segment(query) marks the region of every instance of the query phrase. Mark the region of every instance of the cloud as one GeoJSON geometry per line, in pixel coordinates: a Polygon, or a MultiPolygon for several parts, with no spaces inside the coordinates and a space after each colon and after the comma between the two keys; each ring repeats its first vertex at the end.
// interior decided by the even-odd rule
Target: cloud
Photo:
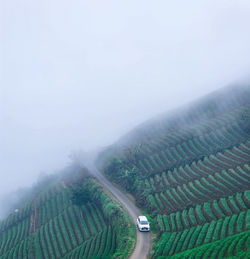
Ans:
{"type": "Polygon", "coordinates": [[[241,0],[203,1],[119,1],[111,0],[77,1],[69,2],[64,0],[58,1],[2,0],[1,5],[0,78],[0,119],[1,125],[0,142],[0,194],[21,186],[32,185],[40,171],[53,171],[68,163],[67,157],[72,149],[90,149],[111,143],[136,125],[161,112],[178,107],[225,85],[243,78],[249,73],[250,63],[250,36],[249,32],[250,14],[250,2],[241,0]]]}

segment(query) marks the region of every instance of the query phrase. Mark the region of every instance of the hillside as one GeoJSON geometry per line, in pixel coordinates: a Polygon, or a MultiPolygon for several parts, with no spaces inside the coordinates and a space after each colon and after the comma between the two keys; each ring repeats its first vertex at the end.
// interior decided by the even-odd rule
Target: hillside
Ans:
{"type": "Polygon", "coordinates": [[[181,257],[188,258],[199,255],[197,258],[221,258],[228,257],[243,258],[249,256],[250,212],[250,95],[250,87],[229,87],[221,90],[175,112],[162,115],[141,125],[118,142],[102,152],[97,159],[97,164],[107,177],[134,196],[137,204],[153,218],[154,226],[157,237],[154,242],[152,258],[181,257]]]}
{"type": "MultiPolygon", "coordinates": [[[[229,87],[214,93],[178,110],[160,115],[139,126],[111,146],[100,152],[95,163],[106,177],[131,194],[137,204],[149,218],[154,236],[151,258],[249,258],[250,246],[250,87],[229,87]]],[[[63,172],[58,176],[47,179],[30,192],[28,199],[23,203],[4,220],[0,222],[0,259],[10,259],[107,258],[127,258],[133,248],[135,240],[135,229],[127,214],[116,201],[95,178],[91,177],[87,169],[74,168],[63,172]]]]}
{"type": "Polygon", "coordinates": [[[0,223],[0,258],[7,259],[43,259],[66,258],[126,258],[133,248],[134,230],[129,227],[131,223],[128,217],[116,202],[112,200],[100,184],[86,173],[85,169],[78,172],[72,172],[66,177],[60,177],[60,180],[48,181],[39,188],[32,197],[15,212],[8,216],[5,220],[0,223]]]}

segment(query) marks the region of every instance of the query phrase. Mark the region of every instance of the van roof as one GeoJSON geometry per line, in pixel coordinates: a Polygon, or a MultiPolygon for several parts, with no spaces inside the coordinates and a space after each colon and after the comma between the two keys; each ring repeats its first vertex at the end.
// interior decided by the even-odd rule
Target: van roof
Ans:
{"type": "Polygon", "coordinates": [[[139,216],[140,221],[143,220],[143,221],[147,221],[147,218],[144,216],[139,216]]]}

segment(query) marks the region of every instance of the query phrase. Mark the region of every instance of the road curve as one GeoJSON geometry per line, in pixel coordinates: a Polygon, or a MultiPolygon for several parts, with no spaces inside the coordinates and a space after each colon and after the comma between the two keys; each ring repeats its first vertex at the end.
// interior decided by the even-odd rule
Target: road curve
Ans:
{"type": "MultiPolygon", "coordinates": [[[[88,168],[92,175],[96,177],[103,185],[105,187],[110,191],[123,206],[128,212],[136,227],[136,220],[137,216],[141,215],[141,211],[134,204],[125,194],[118,189],[101,174],[98,169],[94,166],[88,166],[88,168]]],[[[151,248],[151,232],[141,232],[137,230],[136,233],[136,243],[135,248],[133,252],[129,258],[132,259],[144,259],[148,258],[148,255],[151,248]]]]}

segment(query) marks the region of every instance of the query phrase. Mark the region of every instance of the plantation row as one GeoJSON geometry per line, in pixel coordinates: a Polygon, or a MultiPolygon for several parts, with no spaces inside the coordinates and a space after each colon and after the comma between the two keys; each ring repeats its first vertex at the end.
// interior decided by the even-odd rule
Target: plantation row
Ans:
{"type": "Polygon", "coordinates": [[[74,259],[93,258],[112,258],[112,254],[114,253],[116,245],[116,231],[113,229],[109,227],[110,228],[106,228],[101,232],[96,235],[96,236],[85,242],[71,252],[64,256],[63,258],[67,259],[76,258],[74,259]]]}
{"type": "Polygon", "coordinates": [[[30,258],[43,259],[80,258],[111,258],[113,253],[118,249],[123,250],[127,255],[133,243],[126,243],[129,231],[128,222],[123,213],[111,200],[104,191],[103,188],[92,180],[89,180],[88,190],[91,194],[91,200],[84,200],[84,204],[76,206],[72,204],[70,191],[65,184],[51,186],[41,193],[36,193],[29,205],[30,209],[30,213],[23,221],[18,220],[24,215],[22,210],[16,213],[16,219],[15,224],[11,217],[3,221],[3,225],[8,227],[0,236],[0,258],[10,259],[17,258],[26,259],[30,258]],[[126,224],[126,230],[121,231],[126,224]],[[12,222],[8,226],[7,222],[12,222]],[[116,221],[118,226],[115,227],[116,221]]]}
{"type": "MultiPolygon", "coordinates": [[[[105,225],[102,219],[96,215],[96,210],[94,215],[94,216],[90,215],[89,211],[83,207],[80,210],[77,206],[73,208],[70,208],[57,218],[56,218],[48,224],[44,224],[46,225],[40,229],[40,238],[45,232],[45,236],[51,235],[53,237],[53,244],[58,244],[58,247],[60,247],[62,252],[61,256],[67,251],[69,251],[80,244],[85,240],[96,234],[103,229],[105,225]],[[83,212],[87,213],[85,216],[83,212]],[[96,219],[93,219],[95,215],[96,219]],[[42,233],[42,229],[44,230],[42,233]]],[[[100,214],[99,209],[98,212],[100,214]]]]}
{"type": "Polygon", "coordinates": [[[222,219],[228,216],[231,216],[239,212],[239,217],[240,223],[244,218],[244,214],[246,210],[250,209],[250,192],[249,190],[242,193],[237,193],[236,195],[225,198],[221,198],[212,202],[203,203],[202,205],[198,205],[194,207],[180,211],[167,215],[157,215],[157,222],[160,229],[163,232],[167,231],[168,232],[182,231],[183,230],[197,225],[201,225],[214,220],[222,219]]]}
{"type": "Polygon", "coordinates": [[[191,140],[186,141],[169,148],[162,150],[159,149],[152,154],[148,154],[143,160],[139,160],[136,164],[140,170],[143,176],[145,176],[158,173],[172,167],[183,165],[192,161],[221,151],[221,150],[228,149],[236,145],[240,142],[246,142],[246,148],[249,154],[249,148],[250,144],[248,140],[250,135],[246,133],[240,128],[235,126],[235,128],[228,128],[224,127],[221,129],[202,136],[197,137],[191,140]]]}
{"type": "Polygon", "coordinates": [[[224,218],[219,220],[214,220],[209,223],[205,223],[204,225],[198,225],[189,229],[179,232],[175,232],[171,233],[166,231],[162,236],[158,244],[156,251],[156,255],[166,255],[170,256],[179,252],[195,248],[196,247],[223,239],[229,236],[245,231],[250,230],[250,224],[249,226],[250,218],[250,210],[239,214],[235,214],[224,218]]]}
{"type": "Polygon", "coordinates": [[[84,242],[101,232],[105,226],[104,217],[101,211],[93,204],[89,204],[80,207],[71,205],[70,202],[70,195],[67,189],[57,190],[54,187],[53,191],[47,192],[38,202],[38,220],[40,228],[36,233],[35,243],[37,258],[61,258],[84,242]]]}
{"type": "Polygon", "coordinates": [[[165,172],[160,175],[158,174],[148,180],[146,178],[145,183],[147,187],[151,184],[150,188],[154,190],[158,190],[167,187],[172,186],[176,186],[180,184],[186,183],[188,181],[202,177],[207,177],[215,172],[219,172],[224,169],[231,169],[241,166],[250,161],[250,148],[248,142],[246,144],[242,143],[240,144],[239,148],[235,147],[230,150],[225,150],[224,153],[218,153],[214,156],[215,155],[210,155],[210,157],[205,157],[201,160],[192,163],[191,166],[187,165],[183,167],[175,168],[171,171],[170,169],[166,174],[165,172]]]}
{"type": "MultiPolygon", "coordinates": [[[[143,147],[151,146],[151,141],[159,142],[163,139],[164,144],[168,143],[166,138],[166,134],[171,134],[175,132],[179,132],[180,128],[184,136],[186,133],[191,135],[197,130],[192,129],[190,133],[190,125],[201,124],[202,126],[202,123],[206,124],[205,130],[211,128],[216,129],[217,125],[221,122],[226,124],[231,118],[235,121],[236,116],[239,110],[239,117],[243,112],[243,115],[248,108],[249,104],[250,95],[249,91],[242,92],[237,90],[237,93],[231,94],[225,93],[223,100],[216,102],[215,99],[208,99],[203,102],[205,103],[196,103],[189,108],[176,113],[171,115],[166,115],[166,116],[150,122],[139,127],[129,135],[131,140],[127,139],[127,143],[131,143],[133,146],[136,142],[139,143],[144,143],[143,147]],[[210,120],[215,122],[213,126],[206,125],[210,120]]],[[[177,141],[182,138],[182,134],[178,135],[177,141]]],[[[203,132],[201,127],[201,132],[203,132]]]]}
{"type": "Polygon", "coordinates": [[[24,220],[20,221],[16,224],[11,227],[10,227],[5,231],[0,234],[0,257],[5,253],[6,253],[10,250],[15,246],[19,244],[22,240],[26,239],[29,235],[30,223],[30,217],[26,217],[24,220]]]}
{"type": "MultiPolygon", "coordinates": [[[[18,213],[13,213],[8,216],[6,220],[0,222],[0,234],[2,232],[1,231],[5,231],[9,228],[28,217],[29,217],[33,209],[34,211],[34,206],[32,202],[27,202],[24,206],[19,209],[18,213]]],[[[38,207],[42,207],[44,203],[45,203],[49,201],[53,195],[63,195],[63,200],[64,204],[63,208],[69,205],[70,203],[69,195],[60,188],[58,184],[48,188],[39,194],[37,204],[38,202],[38,207]]]]}
{"type": "Polygon", "coordinates": [[[67,201],[67,196],[69,194],[69,190],[65,187],[67,186],[61,182],[61,184],[57,184],[53,185],[48,188],[44,190],[43,191],[39,196],[38,201],[38,206],[42,206],[54,196],[59,194],[66,195],[66,196],[63,197],[66,198],[65,201],[67,201]]]}
{"type": "Polygon", "coordinates": [[[47,222],[52,218],[58,215],[59,214],[66,208],[71,205],[70,196],[67,189],[59,191],[54,190],[53,188],[54,192],[51,191],[38,200],[38,213],[39,217],[38,218],[38,222],[39,226],[40,226],[47,222]]]}
{"type": "MultiPolygon", "coordinates": [[[[234,129],[239,128],[240,132],[245,127],[242,124],[242,115],[249,108],[249,104],[248,106],[244,106],[219,116],[214,117],[208,120],[207,119],[199,120],[197,123],[187,120],[184,122],[179,121],[180,125],[175,125],[174,129],[167,128],[160,136],[158,134],[156,139],[154,136],[155,133],[151,132],[152,136],[148,136],[144,141],[147,141],[141,147],[140,151],[142,155],[147,156],[148,154],[152,154],[160,150],[164,150],[182,143],[196,139],[211,133],[213,138],[217,136],[221,136],[221,133],[226,130],[234,129]],[[213,131],[219,134],[214,136],[213,131]],[[186,126],[181,128],[182,123],[186,126]],[[188,128],[187,125],[191,125],[188,128]]],[[[235,138],[230,137],[231,141],[235,141],[235,138]]]]}
{"type": "MultiPolygon", "coordinates": [[[[70,205],[70,197],[67,189],[59,191],[58,189],[53,187],[44,193],[37,199],[40,206],[38,208],[39,229],[36,230],[35,238],[36,256],[39,258],[61,258],[70,251],[85,241],[101,232],[106,225],[105,223],[103,214],[97,206],[93,204],[89,204],[84,206],[79,207],[70,205]]],[[[10,228],[1,235],[1,239],[0,255],[5,254],[5,253],[24,239],[29,236],[31,220],[29,216],[26,219],[10,228]]]]}
{"type": "Polygon", "coordinates": [[[237,167],[237,170],[227,170],[229,171],[222,170],[220,173],[216,173],[207,177],[203,177],[198,180],[191,181],[177,187],[168,189],[159,193],[149,194],[149,201],[155,209],[168,212],[167,213],[190,206],[222,197],[224,197],[233,193],[249,189],[250,179],[249,175],[250,169],[248,165],[245,165],[243,168],[237,167]]]}
{"type": "MultiPolygon", "coordinates": [[[[57,217],[51,220],[36,231],[34,241],[33,239],[35,250],[35,255],[37,259],[70,258],[74,255],[74,258],[102,258],[107,255],[107,256],[115,250],[116,246],[116,235],[115,230],[104,222],[102,212],[94,205],[89,205],[86,207],[83,206],[80,208],[76,206],[69,208],[57,217]]],[[[7,235],[6,239],[10,243],[3,241],[1,249],[1,258],[28,258],[28,252],[31,247],[30,237],[23,239],[20,243],[15,242],[15,233],[14,232],[10,235],[6,231],[7,235]]]]}
{"type": "MultiPolygon", "coordinates": [[[[223,258],[227,258],[244,259],[249,258],[250,252],[250,231],[249,231],[231,236],[219,241],[200,246],[200,247],[183,252],[174,255],[174,258],[179,259],[187,258],[192,259],[197,258],[212,259],[223,258]]],[[[162,258],[173,258],[170,256],[165,256],[162,258]]],[[[157,259],[161,259],[162,257],[158,255],[157,259]]]]}
{"type": "MultiPolygon", "coordinates": [[[[59,222],[55,222],[50,224],[47,224],[38,231],[36,233],[35,240],[35,244],[36,258],[71,258],[71,256],[77,254],[74,258],[78,258],[77,256],[81,256],[79,258],[95,258],[93,256],[99,256],[103,255],[103,253],[107,254],[113,251],[116,247],[116,234],[114,230],[110,227],[103,226],[102,230],[98,232],[97,231],[86,239],[84,239],[79,230],[78,236],[74,236],[74,234],[63,231],[61,233],[59,226],[63,224],[63,223],[60,219],[59,222]],[[53,227],[59,231],[59,233],[53,232],[53,227]],[[77,240],[81,240],[79,244],[77,240]]],[[[68,225],[68,222],[64,223],[68,225]]]]}
{"type": "MultiPolygon", "coordinates": [[[[32,205],[31,203],[27,203],[17,212],[19,213],[14,213],[10,214],[8,218],[5,220],[0,222],[0,235],[1,233],[1,232],[5,231],[9,228],[21,221],[22,221],[30,215],[32,209],[32,205]]],[[[1,235],[0,238],[1,240],[1,235]]]]}
{"type": "Polygon", "coordinates": [[[26,259],[30,258],[29,255],[30,243],[30,239],[29,237],[23,240],[17,245],[13,247],[7,252],[5,254],[1,255],[1,259],[26,259]]]}

